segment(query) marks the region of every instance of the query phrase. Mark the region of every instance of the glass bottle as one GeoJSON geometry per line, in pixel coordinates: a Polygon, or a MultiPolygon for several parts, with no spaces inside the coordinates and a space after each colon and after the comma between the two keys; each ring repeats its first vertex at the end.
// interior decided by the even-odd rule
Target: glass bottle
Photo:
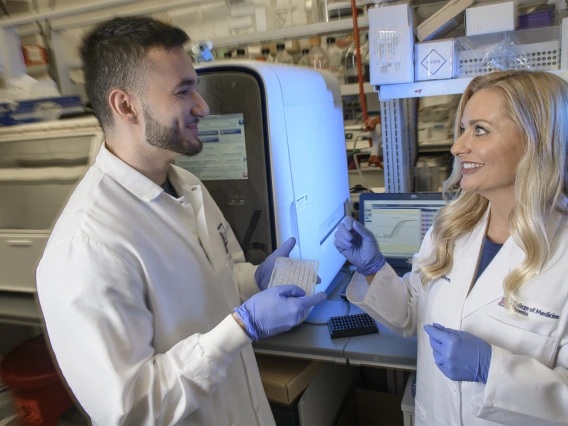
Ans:
{"type": "Polygon", "coordinates": [[[294,65],[294,61],[293,58],[290,54],[286,52],[285,48],[285,44],[281,43],[280,43],[278,44],[277,45],[277,50],[278,52],[275,58],[274,62],[279,64],[294,65]]]}
{"type": "Polygon", "coordinates": [[[343,50],[335,44],[336,39],[333,37],[327,37],[327,44],[326,53],[328,57],[329,61],[329,68],[332,73],[342,82],[344,73],[343,58],[344,60],[343,50]]]}
{"type": "Polygon", "coordinates": [[[302,55],[297,65],[307,67],[308,65],[308,57],[309,49],[302,49],[302,55]]]}
{"type": "MultiPolygon", "coordinates": [[[[356,45],[354,40],[347,50],[345,57],[344,66],[345,84],[353,84],[358,82],[358,74],[356,54],[356,45]]],[[[368,52],[368,41],[366,36],[365,38],[365,42],[360,48],[361,63],[362,67],[363,81],[367,82],[369,81],[368,68],[368,64],[365,68],[364,61],[366,57],[368,52]]]]}
{"type": "Polygon", "coordinates": [[[307,56],[308,66],[315,69],[329,69],[329,60],[325,52],[321,47],[321,41],[320,37],[310,38],[310,43],[311,47],[307,56]]]}

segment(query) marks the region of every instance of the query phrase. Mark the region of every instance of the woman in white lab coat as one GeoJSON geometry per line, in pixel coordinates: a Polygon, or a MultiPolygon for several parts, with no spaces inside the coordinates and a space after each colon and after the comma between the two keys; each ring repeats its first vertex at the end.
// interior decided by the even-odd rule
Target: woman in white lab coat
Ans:
{"type": "Polygon", "coordinates": [[[444,185],[445,192],[459,184],[460,189],[437,215],[434,225],[425,236],[419,253],[414,256],[412,271],[400,279],[385,261],[371,233],[358,222],[347,219],[336,234],[336,246],[359,270],[346,291],[348,298],[386,326],[405,336],[418,335],[418,353],[415,425],[568,425],[568,249],[567,198],[568,84],[557,76],[543,72],[509,71],[475,78],[464,92],[456,115],[453,172],[444,185]]]}

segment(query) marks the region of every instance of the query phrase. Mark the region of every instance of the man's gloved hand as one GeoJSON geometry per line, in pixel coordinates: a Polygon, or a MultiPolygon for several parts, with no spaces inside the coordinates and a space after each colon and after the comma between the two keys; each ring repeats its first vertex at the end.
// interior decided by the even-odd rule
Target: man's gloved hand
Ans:
{"type": "Polygon", "coordinates": [[[245,325],[247,335],[254,341],[286,331],[299,324],[305,316],[309,313],[309,309],[326,299],[326,294],[322,292],[305,297],[305,291],[295,285],[279,285],[268,289],[254,295],[234,311],[240,318],[245,325]]]}
{"type": "Polygon", "coordinates": [[[384,257],[380,252],[378,245],[372,233],[368,230],[359,222],[350,217],[346,217],[343,222],[339,225],[335,235],[335,245],[338,251],[350,262],[356,267],[358,272],[363,275],[371,275],[377,272],[384,266],[386,262],[384,257]]]}
{"type": "MultiPolygon", "coordinates": [[[[269,284],[276,260],[279,257],[289,257],[290,252],[292,251],[295,245],[296,241],[294,237],[291,237],[275,250],[272,254],[268,256],[264,262],[259,265],[254,275],[257,285],[260,290],[266,290],[269,284]]],[[[321,281],[318,275],[317,281],[318,285],[321,281]]]]}
{"type": "Polygon", "coordinates": [[[291,237],[275,250],[272,254],[268,256],[264,262],[260,264],[256,271],[254,276],[257,284],[260,290],[266,290],[270,281],[271,276],[275,265],[276,259],[279,257],[289,257],[290,252],[292,251],[295,245],[296,241],[294,237],[291,237]]]}
{"type": "Polygon", "coordinates": [[[425,325],[424,329],[429,336],[434,355],[435,363],[445,376],[454,381],[465,381],[486,383],[492,356],[492,349],[491,345],[479,338],[467,332],[446,328],[439,324],[434,323],[433,325],[425,325]]]}

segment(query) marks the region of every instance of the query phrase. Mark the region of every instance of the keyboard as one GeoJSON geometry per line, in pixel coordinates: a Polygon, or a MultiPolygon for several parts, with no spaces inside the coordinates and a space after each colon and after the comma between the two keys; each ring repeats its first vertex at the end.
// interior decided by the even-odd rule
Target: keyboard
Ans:
{"type": "Polygon", "coordinates": [[[296,259],[285,257],[280,257],[276,259],[275,266],[273,270],[268,288],[279,285],[294,284],[306,291],[306,295],[310,295],[314,294],[317,281],[317,274],[319,267],[319,261],[313,260],[296,259]]]}

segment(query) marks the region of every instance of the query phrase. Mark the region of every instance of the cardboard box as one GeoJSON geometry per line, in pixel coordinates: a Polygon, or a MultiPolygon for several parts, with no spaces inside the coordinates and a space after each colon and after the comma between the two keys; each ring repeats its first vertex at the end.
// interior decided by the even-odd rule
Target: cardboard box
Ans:
{"type": "Polygon", "coordinates": [[[433,39],[440,33],[447,30],[447,26],[452,23],[454,18],[461,13],[467,8],[473,4],[474,0],[451,0],[433,15],[431,16],[423,22],[416,28],[415,33],[419,41],[424,41],[433,39]]]}
{"type": "Polygon", "coordinates": [[[453,63],[455,55],[454,50],[454,43],[453,39],[446,39],[448,40],[433,41],[415,44],[415,80],[418,81],[442,79],[446,79],[453,78],[454,74],[454,70],[453,63]]]}
{"type": "Polygon", "coordinates": [[[403,414],[400,408],[401,406],[402,397],[397,395],[368,390],[355,388],[348,397],[343,407],[337,423],[338,426],[359,425],[394,426],[403,425],[403,414]]]}
{"type": "Polygon", "coordinates": [[[368,9],[369,26],[369,39],[370,81],[371,85],[377,85],[414,82],[413,49],[414,45],[412,13],[407,3],[399,5],[368,9]]]}
{"type": "Polygon", "coordinates": [[[516,21],[517,13],[514,1],[506,2],[476,6],[466,9],[466,16],[465,20],[466,26],[466,36],[485,34],[508,31],[514,31],[516,27],[516,21]]]}
{"type": "Polygon", "coordinates": [[[263,386],[268,399],[272,401],[287,405],[291,404],[307,387],[317,375],[321,367],[321,361],[317,361],[258,355],[256,357],[263,386]]]}

